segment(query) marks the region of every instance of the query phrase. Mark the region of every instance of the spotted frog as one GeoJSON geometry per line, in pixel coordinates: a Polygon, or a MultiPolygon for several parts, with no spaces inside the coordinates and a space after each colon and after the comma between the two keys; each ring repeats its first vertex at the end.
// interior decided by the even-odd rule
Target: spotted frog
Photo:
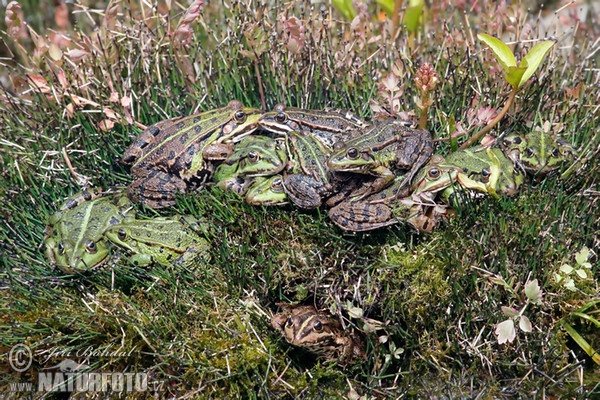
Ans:
{"type": "Polygon", "coordinates": [[[389,197],[388,201],[408,195],[410,185],[416,173],[431,157],[434,147],[431,133],[426,130],[409,128],[406,122],[389,119],[375,123],[373,127],[365,131],[361,136],[335,145],[336,149],[328,160],[327,165],[331,172],[349,172],[370,175],[376,178],[354,197],[359,200],[364,199],[370,195],[383,189],[391,184],[395,179],[396,175],[395,170],[408,170],[394,195],[389,197]]]}
{"type": "Polygon", "coordinates": [[[351,363],[357,358],[366,359],[364,342],[355,332],[343,329],[339,320],[323,311],[319,311],[311,305],[295,306],[283,303],[277,303],[283,309],[271,318],[271,325],[280,332],[285,339],[291,344],[305,349],[316,354],[320,357],[330,360],[336,360],[343,364],[351,363]]]}
{"type": "Polygon", "coordinates": [[[246,193],[245,198],[247,204],[269,206],[287,204],[288,199],[283,187],[283,178],[280,174],[267,177],[259,177],[255,178],[246,193]]]}
{"type": "Polygon", "coordinates": [[[575,151],[571,145],[564,140],[559,138],[552,134],[541,130],[535,130],[527,134],[513,133],[508,135],[501,140],[500,144],[505,155],[514,162],[516,166],[530,175],[540,176],[544,176],[558,169],[566,162],[574,161],[575,151]]]}
{"type": "MultiPolygon", "coordinates": [[[[446,157],[446,163],[454,165],[461,170],[462,174],[465,174],[468,180],[461,176],[460,182],[461,186],[489,194],[493,196],[499,195],[514,196],[524,181],[524,175],[521,170],[515,167],[513,161],[506,157],[500,148],[488,148],[481,146],[475,148],[456,151],[446,157]]],[[[454,187],[450,187],[445,189],[442,196],[448,200],[454,195],[454,187]]]]}
{"type": "Polygon", "coordinates": [[[46,256],[62,271],[70,274],[88,271],[106,262],[110,252],[108,243],[104,234],[109,227],[120,224],[126,217],[133,214],[130,202],[122,189],[105,191],[99,188],[86,190],[66,200],[56,213],[50,216],[45,232],[46,256]]]}
{"type": "Polygon", "coordinates": [[[443,157],[435,156],[430,163],[419,171],[414,180],[409,197],[399,198],[396,195],[398,188],[404,184],[405,177],[401,175],[396,177],[392,185],[361,200],[356,200],[350,197],[329,210],[329,215],[333,222],[344,230],[356,232],[372,230],[405,221],[421,232],[431,232],[437,224],[439,219],[443,212],[435,201],[436,194],[452,185],[458,178],[458,170],[452,165],[443,163],[443,157]]]}
{"type": "Polygon", "coordinates": [[[173,205],[177,193],[184,193],[203,184],[211,177],[216,163],[225,159],[233,152],[233,142],[254,131],[258,126],[258,119],[263,114],[257,109],[245,107],[238,101],[232,101],[225,107],[198,114],[166,120],[151,126],[144,131],[125,152],[122,159],[123,163],[130,164],[133,181],[128,190],[130,197],[153,208],[160,208],[173,205]]]}
{"type": "Polygon", "coordinates": [[[126,218],[119,224],[113,225],[107,228],[105,234],[108,240],[134,254],[128,258],[133,264],[143,266],[155,262],[165,266],[175,265],[180,266],[189,266],[201,255],[207,255],[209,245],[206,239],[198,234],[204,230],[200,221],[191,216],[177,216],[161,217],[143,220],[134,218],[126,218]]]}
{"type": "Polygon", "coordinates": [[[241,195],[245,193],[256,177],[276,175],[282,171],[286,165],[288,160],[286,149],[281,139],[275,139],[265,136],[257,136],[251,135],[244,138],[237,144],[232,154],[220,165],[216,169],[213,180],[221,187],[231,190],[241,195]]]}
{"type": "Polygon", "coordinates": [[[360,134],[362,130],[366,129],[369,125],[348,111],[336,110],[313,110],[290,107],[286,107],[281,104],[277,104],[272,111],[264,113],[259,120],[259,125],[264,129],[273,133],[285,136],[291,132],[298,132],[305,135],[310,136],[317,140],[330,151],[333,148],[334,144],[341,141],[345,141],[360,134]]]}

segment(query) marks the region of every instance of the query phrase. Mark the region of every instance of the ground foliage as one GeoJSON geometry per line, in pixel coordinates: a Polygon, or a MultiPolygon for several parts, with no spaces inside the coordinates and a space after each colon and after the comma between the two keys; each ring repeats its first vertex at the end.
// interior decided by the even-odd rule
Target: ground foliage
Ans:
{"type": "MultiPolygon", "coordinates": [[[[54,20],[45,21],[34,13],[36,2],[21,4],[31,29],[19,28],[18,10],[3,11],[1,142],[0,312],[2,316],[0,351],[4,357],[16,343],[26,343],[35,353],[33,369],[17,375],[2,361],[2,388],[11,382],[35,380],[35,372],[64,360],[52,351],[119,350],[129,357],[85,356],[79,358],[99,371],[147,371],[171,396],[321,398],[326,397],[481,397],[492,398],[560,396],[575,397],[598,392],[599,369],[562,328],[566,321],[598,351],[600,345],[599,329],[575,313],[585,305],[587,314],[598,318],[599,171],[599,128],[598,21],[576,19],[573,7],[559,10],[529,9],[526,4],[497,2],[453,5],[445,1],[426,7],[417,32],[395,31],[392,20],[372,2],[357,8],[357,17],[350,23],[327,3],[248,1],[195,2],[185,10],[177,3],[120,2],[98,3],[81,0],[53,8],[54,20]],[[416,69],[426,61],[437,71],[440,81],[430,113],[429,126],[438,138],[448,138],[452,132],[472,132],[488,108],[500,109],[509,91],[493,56],[473,38],[483,31],[510,43],[517,57],[537,41],[553,35],[558,42],[538,73],[527,84],[496,131],[532,129],[543,126],[567,139],[584,157],[581,167],[566,180],[551,177],[532,183],[511,199],[469,201],[431,235],[418,235],[401,225],[365,234],[344,234],[328,220],[324,211],[304,212],[291,207],[257,208],[215,188],[179,198],[177,206],[163,213],[188,213],[208,218],[212,234],[211,262],[186,271],[158,267],[137,269],[118,257],[94,272],[69,277],[52,268],[43,253],[43,231],[47,220],[64,198],[87,185],[123,185],[131,181],[126,168],[119,163],[120,156],[143,126],[171,117],[222,106],[232,99],[267,109],[278,103],[309,108],[340,107],[370,118],[373,111],[411,117],[416,112],[413,79],[416,69]],[[280,301],[312,303],[328,309],[365,333],[369,362],[345,368],[312,358],[300,349],[291,348],[268,324],[280,301]],[[498,344],[494,328],[505,319],[501,306],[520,308],[526,303],[523,285],[536,278],[543,293],[542,303],[526,308],[534,331],[520,332],[512,343],[498,344]],[[575,280],[576,290],[568,290],[554,275],[584,247],[590,248],[590,277],[575,280]],[[553,23],[544,29],[542,17],[553,23]]],[[[443,140],[436,152],[447,153],[450,146],[443,140]]]]}

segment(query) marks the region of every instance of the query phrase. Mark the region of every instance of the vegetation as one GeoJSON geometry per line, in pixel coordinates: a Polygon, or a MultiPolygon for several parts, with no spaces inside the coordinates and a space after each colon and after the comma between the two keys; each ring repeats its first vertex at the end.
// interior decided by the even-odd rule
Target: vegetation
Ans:
{"type": "MultiPolygon", "coordinates": [[[[578,6],[535,11],[526,4],[497,2],[414,4],[423,10],[417,22],[389,1],[354,2],[351,14],[322,3],[245,0],[214,2],[158,2],[107,2],[79,0],[50,7],[54,19],[42,20],[36,2],[11,3],[2,13],[1,76],[0,202],[3,216],[0,234],[1,393],[8,392],[14,382],[35,382],[38,372],[70,358],[103,372],[144,372],[161,385],[161,397],[384,398],[437,396],[485,398],[586,397],[599,392],[600,311],[598,258],[600,150],[597,23],[577,19],[578,6]],[[162,214],[191,214],[206,218],[212,229],[211,262],[188,270],[161,267],[137,268],[118,256],[98,270],[72,277],[52,268],[43,251],[44,226],[65,198],[88,186],[127,185],[131,178],[119,158],[143,127],[167,118],[226,105],[232,99],[270,110],[276,103],[309,108],[335,107],[352,110],[365,118],[391,116],[415,120],[425,112],[428,126],[439,140],[436,153],[445,154],[496,118],[494,136],[506,131],[545,129],[560,135],[577,149],[580,158],[567,178],[549,177],[527,186],[514,198],[470,200],[431,235],[419,235],[400,225],[365,234],[344,234],[321,211],[307,212],[290,207],[256,208],[215,187],[182,197],[162,214]],[[303,350],[290,347],[268,323],[279,302],[310,302],[344,316],[345,323],[357,326],[367,340],[368,362],[346,367],[314,359],[303,350]],[[529,80],[510,86],[494,56],[476,37],[483,32],[500,39],[520,61],[534,45],[554,35],[556,44],[529,80]],[[17,374],[6,361],[12,346],[25,343],[34,353],[32,368],[17,374]],[[425,62],[437,73],[438,84],[424,95],[414,79],[425,62]],[[496,119],[509,98],[512,104],[496,119]]],[[[131,397],[151,397],[153,392],[135,392],[131,397]]],[[[139,210],[152,217],[157,211],[139,210]]],[[[348,9],[348,2],[333,2],[348,9]]]]}

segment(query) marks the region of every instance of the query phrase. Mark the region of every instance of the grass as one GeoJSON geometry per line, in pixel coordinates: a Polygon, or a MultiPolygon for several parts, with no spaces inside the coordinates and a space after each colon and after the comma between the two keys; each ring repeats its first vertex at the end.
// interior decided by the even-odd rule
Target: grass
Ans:
{"type": "MultiPolygon", "coordinates": [[[[0,144],[2,230],[0,236],[1,392],[9,391],[11,382],[35,382],[37,373],[70,357],[103,372],[146,372],[170,396],[187,397],[342,398],[356,393],[366,398],[427,397],[578,397],[599,392],[600,369],[561,326],[565,320],[597,350],[600,346],[598,328],[575,312],[585,306],[585,313],[598,320],[598,218],[599,132],[597,77],[594,73],[593,25],[575,32],[572,39],[560,37],[562,50],[551,53],[545,69],[524,89],[498,130],[530,129],[547,121],[587,159],[578,172],[563,181],[553,176],[528,185],[514,198],[471,200],[431,235],[418,235],[402,225],[363,234],[345,234],[328,219],[325,209],[307,213],[289,206],[278,208],[251,207],[232,195],[213,188],[180,198],[176,206],[159,214],[187,213],[206,218],[212,236],[211,261],[186,270],[160,267],[136,268],[117,256],[97,271],[70,277],[51,267],[43,252],[43,231],[47,220],[66,196],[76,193],[84,182],[99,186],[124,185],[131,180],[119,158],[144,124],[224,105],[236,98],[251,106],[261,106],[260,84],[267,109],[278,103],[311,108],[340,107],[369,118],[371,98],[386,106],[386,93],[378,84],[397,63],[402,110],[414,110],[412,76],[422,62],[431,62],[441,78],[429,122],[437,137],[447,137],[452,118],[467,125],[469,112],[489,105],[500,109],[506,92],[491,56],[467,39],[474,36],[458,8],[447,7],[448,28],[426,19],[413,47],[403,32],[394,40],[388,18],[376,23],[367,17],[353,29],[332,9],[265,7],[235,3],[205,5],[201,19],[192,24],[194,45],[184,45],[176,34],[181,10],[173,9],[165,16],[146,10],[144,26],[139,6],[119,17],[77,14],[77,30],[69,29],[72,42],[58,60],[42,48],[34,55],[34,42],[2,34],[14,55],[4,60],[7,82],[0,107],[2,136],[0,144]],[[369,362],[344,368],[318,360],[302,350],[290,347],[270,326],[269,318],[279,302],[311,302],[340,314],[364,332],[369,362]],[[534,331],[520,332],[512,343],[499,345],[493,330],[505,318],[501,306],[520,308],[525,304],[523,285],[536,278],[543,290],[543,303],[526,308],[534,331]],[[561,264],[571,263],[583,245],[591,249],[591,278],[576,280],[577,291],[570,291],[553,279],[561,264]],[[35,352],[33,368],[16,374],[4,360],[13,345],[25,343],[35,352]],[[298,53],[286,47],[294,33],[285,27],[293,15],[303,22],[304,34],[294,37],[305,45],[298,53]],[[33,75],[43,77],[49,90],[28,90],[33,75]],[[90,55],[78,61],[69,56],[67,49],[84,49],[90,55]],[[116,123],[111,129],[101,130],[102,122],[116,123]],[[93,22],[100,29],[97,37],[92,34],[93,22]]],[[[494,16],[476,20],[482,30],[506,32],[507,19],[494,16]]],[[[448,153],[448,146],[441,142],[436,152],[448,153]]],[[[517,3],[511,12],[525,12],[517,3]]],[[[150,398],[150,391],[132,395],[150,398]]],[[[491,9],[480,15],[499,15],[491,9]]]]}

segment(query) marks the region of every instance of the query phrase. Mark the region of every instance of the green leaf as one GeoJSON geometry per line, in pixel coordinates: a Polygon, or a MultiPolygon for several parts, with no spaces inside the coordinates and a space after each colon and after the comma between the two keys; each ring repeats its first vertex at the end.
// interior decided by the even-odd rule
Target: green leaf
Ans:
{"type": "Polygon", "coordinates": [[[526,71],[527,67],[525,66],[515,67],[517,66],[511,66],[510,68],[509,66],[505,77],[507,81],[512,87],[516,89],[519,88],[520,83],[522,79],[523,75],[526,71]]]}
{"type": "Polygon", "coordinates": [[[534,280],[527,282],[524,289],[525,294],[528,300],[532,303],[536,304],[540,304],[541,302],[542,293],[537,279],[534,279],[534,280]]]}
{"type": "Polygon", "coordinates": [[[393,15],[394,9],[394,0],[377,0],[377,4],[379,4],[383,10],[389,16],[393,15]]]}
{"type": "Polygon", "coordinates": [[[588,260],[589,256],[589,249],[585,246],[584,245],[579,252],[575,254],[575,258],[578,265],[582,265],[588,260]]]}
{"type": "Polygon", "coordinates": [[[483,33],[477,35],[478,39],[487,45],[493,52],[496,58],[506,73],[509,72],[508,68],[517,66],[515,57],[513,53],[509,47],[500,40],[492,36],[483,33]]]}
{"type": "Polygon", "coordinates": [[[560,267],[560,271],[566,274],[570,274],[572,272],[574,268],[567,264],[565,264],[560,267]]]}
{"type": "Polygon", "coordinates": [[[356,12],[352,4],[352,0],[332,0],[332,4],[346,19],[351,21],[355,18],[356,14],[356,12]]]}
{"type": "Polygon", "coordinates": [[[519,324],[520,329],[525,332],[531,332],[532,330],[532,325],[529,319],[524,315],[520,317],[519,324]]]}
{"type": "Polygon", "coordinates": [[[576,291],[576,286],[575,288],[574,280],[571,278],[566,278],[564,282],[564,287],[567,289],[571,291],[576,291]]]}
{"type": "Polygon", "coordinates": [[[526,67],[526,70],[522,76],[517,88],[520,88],[533,74],[538,68],[545,58],[550,49],[554,45],[554,41],[544,41],[533,46],[528,53],[521,62],[521,67],[526,67]]]}
{"type": "Polygon", "coordinates": [[[406,10],[404,17],[404,22],[408,31],[412,33],[418,29],[421,15],[424,4],[422,0],[410,0],[408,8],[406,10]]]}
{"type": "Polygon", "coordinates": [[[587,279],[587,274],[585,270],[583,269],[576,269],[575,272],[579,277],[583,279],[587,279]]]}

